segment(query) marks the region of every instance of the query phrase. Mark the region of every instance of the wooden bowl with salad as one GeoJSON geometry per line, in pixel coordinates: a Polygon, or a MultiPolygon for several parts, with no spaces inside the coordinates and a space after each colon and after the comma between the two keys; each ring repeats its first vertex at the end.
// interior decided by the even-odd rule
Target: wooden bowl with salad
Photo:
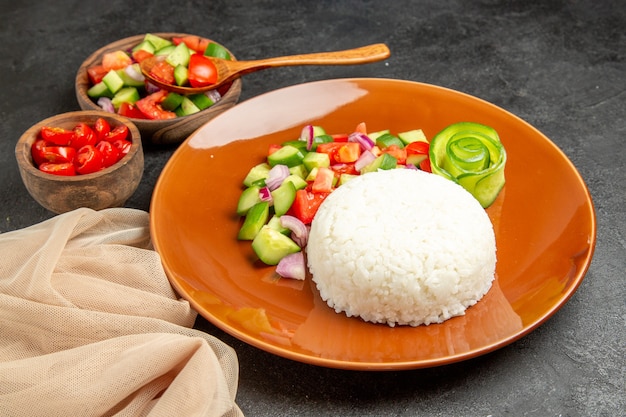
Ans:
{"type": "Polygon", "coordinates": [[[138,64],[142,60],[155,55],[165,56],[167,61],[175,64],[176,70],[162,75],[166,77],[175,77],[173,83],[187,83],[192,70],[188,67],[189,55],[201,53],[228,59],[235,59],[234,55],[226,48],[213,40],[185,33],[147,33],[122,39],[102,47],[90,55],[79,68],[75,81],[77,101],[83,110],[108,111],[129,118],[138,128],[144,140],[158,144],[176,144],[181,142],[194,131],[208,121],[236,104],[241,93],[242,83],[240,79],[204,94],[185,96],[165,91],[145,81],[138,64]]]}
{"type": "Polygon", "coordinates": [[[16,144],[15,153],[21,177],[26,188],[32,197],[45,208],[55,213],[59,214],[83,207],[99,210],[112,207],[121,207],[137,188],[143,175],[144,159],[141,135],[137,127],[128,118],[101,111],[74,111],[53,116],[37,123],[24,132],[16,144]]]}

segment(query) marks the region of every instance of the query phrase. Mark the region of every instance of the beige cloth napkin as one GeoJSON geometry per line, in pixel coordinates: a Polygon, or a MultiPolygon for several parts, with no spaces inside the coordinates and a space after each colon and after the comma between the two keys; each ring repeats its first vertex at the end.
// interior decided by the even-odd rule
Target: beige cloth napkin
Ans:
{"type": "Polygon", "coordinates": [[[235,401],[238,379],[238,364],[235,351],[211,335],[192,329],[196,313],[185,300],[179,299],[167,280],[158,255],[151,247],[148,214],[138,210],[118,208],[99,211],[79,209],[21,230],[0,234],[0,416],[243,416],[235,401]]]}

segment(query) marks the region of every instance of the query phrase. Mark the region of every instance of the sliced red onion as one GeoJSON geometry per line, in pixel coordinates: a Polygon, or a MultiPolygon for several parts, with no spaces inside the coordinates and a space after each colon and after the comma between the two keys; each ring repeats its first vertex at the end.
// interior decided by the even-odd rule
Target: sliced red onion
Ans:
{"type": "Polygon", "coordinates": [[[291,230],[291,236],[292,240],[302,248],[306,247],[308,240],[309,230],[307,226],[299,219],[297,217],[285,214],[285,215],[280,216],[280,220],[282,226],[291,230]]]}
{"type": "Polygon", "coordinates": [[[363,151],[358,159],[355,163],[355,168],[358,172],[359,171],[364,167],[368,165],[373,162],[376,158],[376,157],[371,151],[367,150],[366,150],[364,151],[363,151]]]}
{"type": "Polygon", "coordinates": [[[267,186],[265,187],[260,188],[259,192],[259,196],[261,200],[262,201],[271,202],[273,199],[269,188],[267,186]]]}
{"type": "Polygon", "coordinates": [[[213,103],[217,103],[221,98],[222,97],[218,90],[213,89],[215,90],[208,90],[208,91],[204,93],[207,97],[213,101],[213,103]]]}
{"type": "Polygon", "coordinates": [[[359,143],[360,146],[363,151],[367,150],[371,150],[374,146],[375,145],[374,141],[365,134],[358,132],[354,132],[349,135],[348,140],[350,142],[355,142],[359,143]]]}
{"type": "Polygon", "coordinates": [[[152,83],[148,81],[146,81],[145,84],[146,92],[149,94],[155,93],[161,90],[161,88],[152,83]]]}
{"type": "Polygon", "coordinates": [[[307,145],[306,148],[309,152],[311,150],[313,146],[314,134],[314,129],[312,125],[305,125],[302,130],[301,133],[300,140],[306,141],[307,145]]]}
{"type": "Polygon", "coordinates": [[[136,66],[132,65],[127,65],[124,70],[127,75],[131,78],[136,81],[143,82],[145,79],[144,75],[141,73],[142,72],[137,70],[136,66]]]}
{"type": "Polygon", "coordinates": [[[285,256],[279,262],[276,267],[276,271],[281,277],[286,278],[290,278],[300,280],[304,280],[306,276],[306,272],[304,256],[302,251],[285,256]]]}
{"type": "Polygon", "coordinates": [[[115,109],[113,104],[110,98],[106,97],[101,97],[97,100],[97,104],[105,111],[111,113],[115,113],[115,109]]]}
{"type": "Polygon", "coordinates": [[[278,164],[271,168],[268,174],[266,181],[266,186],[272,191],[279,187],[287,176],[289,176],[289,169],[286,165],[278,164]]]}
{"type": "Polygon", "coordinates": [[[414,170],[418,170],[418,168],[413,164],[408,163],[408,164],[405,165],[405,168],[408,169],[414,170]]]}

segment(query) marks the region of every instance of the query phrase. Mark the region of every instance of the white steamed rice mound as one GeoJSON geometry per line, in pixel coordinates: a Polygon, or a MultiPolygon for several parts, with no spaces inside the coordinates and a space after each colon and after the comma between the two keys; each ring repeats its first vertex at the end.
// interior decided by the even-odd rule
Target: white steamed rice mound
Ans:
{"type": "Polygon", "coordinates": [[[338,313],[344,312],[348,317],[357,316],[368,322],[417,326],[423,324],[440,323],[454,316],[463,315],[466,309],[480,300],[491,287],[495,272],[496,256],[495,236],[489,217],[475,198],[458,184],[437,175],[409,169],[394,169],[369,173],[355,178],[336,189],[321,205],[312,223],[307,248],[308,267],[323,300],[338,313]]]}

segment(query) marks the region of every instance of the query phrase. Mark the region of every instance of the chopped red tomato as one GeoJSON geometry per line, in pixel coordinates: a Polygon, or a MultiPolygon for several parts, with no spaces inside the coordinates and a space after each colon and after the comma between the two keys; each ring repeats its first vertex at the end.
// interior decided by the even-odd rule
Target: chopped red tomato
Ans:
{"type": "Polygon", "coordinates": [[[168,63],[164,61],[158,61],[150,70],[150,75],[156,79],[164,83],[169,84],[174,84],[175,80],[174,73],[174,67],[168,63]]]}
{"type": "Polygon", "coordinates": [[[333,170],[329,168],[323,167],[319,167],[316,175],[311,187],[311,191],[315,193],[324,193],[333,191],[333,186],[335,179],[335,175],[333,170]]]}
{"type": "Polygon", "coordinates": [[[296,196],[292,205],[287,214],[293,215],[299,219],[305,224],[310,224],[312,221],[320,205],[330,193],[314,193],[305,189],[296,191],[296,196]]]}
{"type": "Polygon", "coordinates": [[[86,145],[95,145],[97,141],[97,137],[95,132],[87,123],[81,122],[76,125],[73,130],[74,135],[69,145],[78,150],[86,145]]]}
{"type": "Polygon", "coordinates": [[[102,65],[106,71],[122,69],[133,63],[132,59],[126,52],[119,50],[114,52],[104,53],[102,61],[102,65]]]}
{"type": "Polygon", "coordinates": [[[111,166],[117,162],[121,157],[121,151],[115,146],[110,142],[104,140],[99,142],[95,147],[101,152],[102,156],[103,165],[105,168],[111,166]]]}
{"type": "Polygon", "coordinates": [[[420,141],[416,141],[408,144],[405,148],[407,152],[407,154],[428,154],[430,145],[428,142],[420,141]]]}
{"type": "Polygon", "coordinates": [[[420,163],[419,168],[423,171],[430,173],[432,173],[431,165],[430,160],[431,159],[427,158],[420,163]]]}
{"type": "Polygon", "coordinates": [[[87,73],[90,83],[93,85],[97,84],[102,81],[102,78],[109,72],[101,65],[95,65],[88,68],[87,69],[87,73]]]}
{"type": "Polygon", "coordinates": [[[42,163],[38,168],[43,172],[55,175],[66,176],[72,176],[76,175],[76,171],[73,163],[51,163],[45,162],[47,163],[42,163]]]}
{"type": "Polygon", "coordinates": [[[76,155],[75,162],[76,172],[80,174],[87,174],[99,171],[104,168],[103,161],[103,156],[101,152],[93,145],[89,144],[84,146],[79,149],[76,155]]]}
{"type": "Polygon", "coordinates": [[[53,127],[45,126],[40,129],[40,134],[43,139],[56,145],[64,146],[70,143],[74,137],[74,131],[58,127],[53,127]]]}
{"type": "Polygon", "coordinates": [[[351,163],[357,160],[361,152],[359,144],[355,142],[328,142],[326,143],[321,143],[317,145],[316,152],[328,154],[331,162],[331,164],[338,163],[351,163]]]}
{"type": "Polygon", "coordinates": [[[335,134],[331,135],[333,139],[333,142],[347,142],[349,137],[349,135],[347,134],[335,134]]]}
{"type": "Polygon", "coordinates": [[[176,113],[169,111],[163,109],[160,104],[167,95],[169,93],[164,90],[160,90],[142,99],[141,99],[135,103],[135,106],[144,114],[146,118],[151,119],[160,120],[176,118],[176,113]]]}
{"type": "Polygon", "coordinates": [[[133,58],[136,62],[140,62],[146,59],[154,56],[155,55],[143,49],[139,49],[137,50],[132,52],[132,56],[133,58]]]}
{"type": "Polygon", "coordinates": [[[205,51],[210,41],[207,39],[192,35],[188,35],[181,37],[173,37],[172,42],[176,45],[181,43],[185,43],[187,47],[198,53],[203,54],[205,51]]]}
{"type": "Polygon", "coordinates": [[[338,149],[337,156],[337,162],[342,163],[351,163],[357,161],[361,153],[360,145],[355,142],[347,142],[342,146],[338,149]]]}
{"type": "Polygon", "coordinates": [[[117,113],[120,115],[131,118],[143,119],[147,119],[147,116],[139,110],[136,106],[132,104],[127,102],[121,103],[117,113]]]}
{"type": "Polygon", "coordinates": [[[211,60],[202,54],[193,54],[190,58],[188,69],[188,76],[189,82],[192,87],[202,87],[214,84],[217,80],[217,69],[211,60]]]}
{"type": "Polygon", "coordinates": [[[366,134],[367,134],[367,129],[366,124],[365,122],[361,122],[356,126],[354,131],[359,133],[366,134]]]}
{"type": "Polygon", "coordinates": [[[417,166],[421,168],[423,162],[428,159],[429,147],[430,146],[428,142],[418,141],[409,143],[405,148],[406,154],[406,163],[411,164],[417,166]]]}

